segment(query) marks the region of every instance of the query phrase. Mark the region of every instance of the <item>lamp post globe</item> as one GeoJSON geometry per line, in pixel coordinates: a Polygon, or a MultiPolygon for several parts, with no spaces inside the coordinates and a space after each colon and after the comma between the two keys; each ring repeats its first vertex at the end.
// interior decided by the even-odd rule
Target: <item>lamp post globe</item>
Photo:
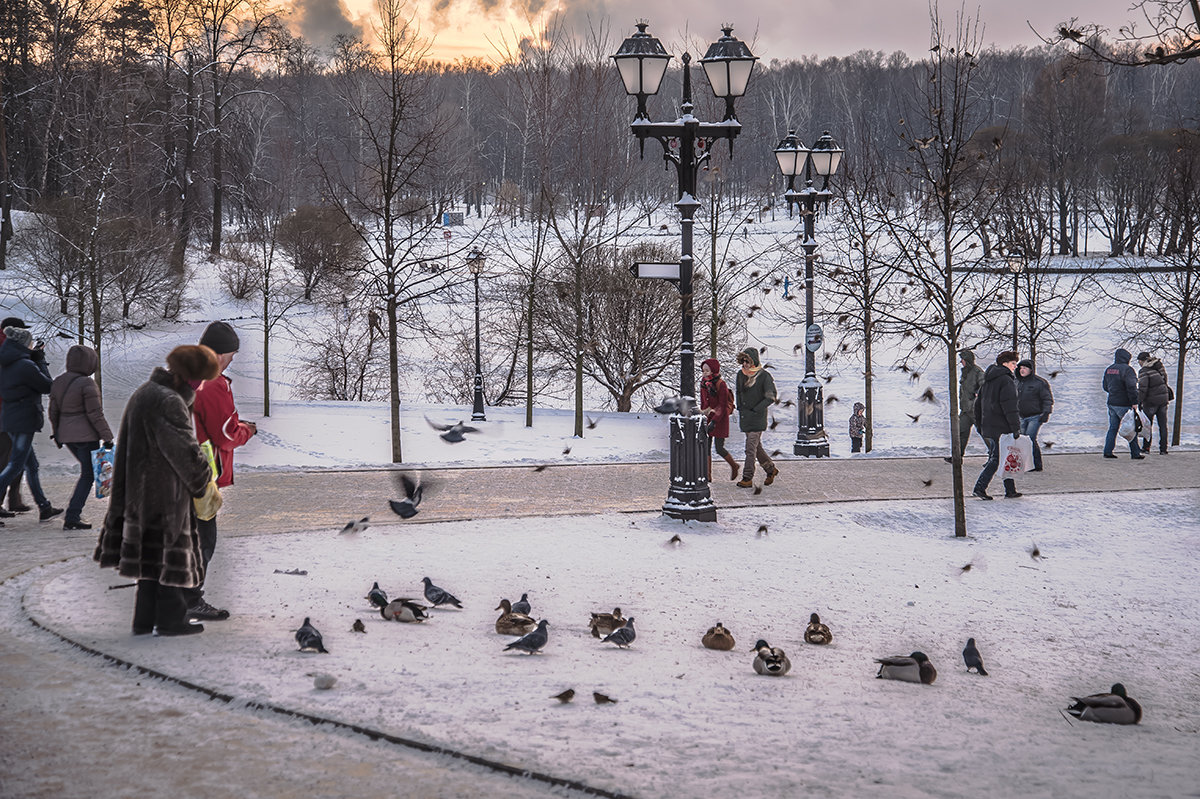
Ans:
{"type": "Polygon", "coordinates": [[[483,385],[481,366],[480,310],[479,295],[479,278],[485,267],[486,259],[485,255],[478,249],[472,249],[466,258],[466,263],[474,281],[475,339],[475,367],[473,409],[471,417],[472,421],[486,421],[484,406],[483,385]]]}

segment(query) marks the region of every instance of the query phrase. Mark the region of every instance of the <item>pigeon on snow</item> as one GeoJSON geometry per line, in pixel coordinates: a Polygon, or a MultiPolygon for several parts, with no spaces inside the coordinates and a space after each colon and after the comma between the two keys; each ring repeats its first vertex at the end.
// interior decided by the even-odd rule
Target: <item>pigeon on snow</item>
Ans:
{"type": "Polygon", "coordinates": [[[987,676],[988,672],[985,670],[983,662],[974,638],[969,638],[963,651],[963,658],[969,673],[973,667],[979,675],[987,676]]]}
{"type": "Polygon", "coordinates": [[[299,646],[300,651],[305,652],[327,653],[329,651],[324,648],[321,634],[311,623],[309,617],[305,617],[303,624],[295,633],[295,639],[299,646]]]}
{"type": "Polygon", "coordinates": [[[386,592],[380,588],[378,582],[374,582],[372,587],[366,597],[374,607],[381,608],[387,605],[389,601],[386,592]]]}
{"type": "Polygon", "coordinates": [[[457,608],[461,609],[463,604],[453,595],[441,588],[433,584],[429,577],[424,577],[424,597],[436,607],[445,604],[450,604],[457,608]]]}
{"type": "Polygon", "coordinates": [[[535,654],[545,646],[548,640],[548,622],[544,619],[539,621],[536,629],[522,637],[512,642],[505,647],[504,651],[515,649],[531,654],[535,654]]]}
{"type": "Polygon", "coordinates": [[[513,612],[528,615],[531,613],[531,605],[528,600],[528,593],[523,593],[519,601],[512,603],[511,608],[513,612]]]}
{"type": "Polygon", "coordinates": [[[406,474],[401,474],[399,478],[404,494],[404,498],[400,500],[387,500],[391,510],[404,519],[413,518],[418,512],[418,506],[422,500],[423,488],[421,483],[406,474]]]}
{"type": "Polygon", "coordinates": [[[369,525],[369,517],[364,517],[358,520],[352,520],[345,525],[340,532],[340,534],[355,534],[363,532],[369,525]]]}
{"type": "Polygon", "coordinates": [[[634,628],[634,617],[630,616],[627,620],[624,626],[614,630],[602,639],[602,642],[611,642],[622,648],[628,648],[636,638],[636,632],[634,628]]]}

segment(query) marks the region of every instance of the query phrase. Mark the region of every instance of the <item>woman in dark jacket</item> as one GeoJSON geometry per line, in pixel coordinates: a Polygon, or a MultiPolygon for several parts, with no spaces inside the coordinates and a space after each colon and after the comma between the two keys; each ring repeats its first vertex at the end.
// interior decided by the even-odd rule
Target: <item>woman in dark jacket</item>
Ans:
{"type": "Polygon", "coordinates": [[[1028,436],[1032,441],[1034,472],[1043,471],[1043,462],[1037,436],[1041,425],[1047,422],[1053,409],[1053,396],[1048,382],[1036,374],[1034,363],[1029,358],[1018,362],[1016,377],[1018,397],[1018,409],[1021,433],[1028,436]]]}
{"type": "Polygon", "coordinates": [[[188,381],[212,379],[220,372],[217,357],[208,347],[191,345],[176,347],[167,357],[168,369],[155,368],[148,382],[139,387],[129,399],[120,426],[109,507],[94,557],[102,567],[115,567],[122,576],[138,580],[132,634],[185,635],[204,631],[203,624],[188,624],[184,589],[201,584],[204,571],[193,500],[216,490],[210,467],[197,441],[191,415],[194,392],[188,381]]]}
{"type": "Polygon", "coordinates": [[[106,448],[112,446],[113,434],[104,414],[99,389],[91,376],[98,366],[98,355],[93,348],[83,345],[74,345],[68,350],[65,363],[66,371],[55,379],[51,387],[48,412],[54,437],[59,447],[66,446],[80,463],[81,471],[66,512],[63,529],[72,530],[91,529],[91,525],[81,520],[82,509],[93,486],[94,475],[91,452],[98,449],[102,440],[106,448]]]}
{"type": "MultiPolygon", "coordinates": [[[[732,392],[720,375],[720,365],[715,357],[702,361],[702,377],[700,387],[701,410],[708,419],[710,427],[709,436],[717,454],[723,458],[731,467],[731,480],[737,480],[740,465],[725,447],[725,442],[729,435],[729,418],[734,405],[732,392]]],[[[711,456],[710,452],[708,475],[708,480],[712,481],[711,456]]]]}
{"type": "Polygon", "coordinates": [[[771,485],[779,471],[761,444],[762,433],[767,429],[768,408],[777,400],[776,388],[772,375],[761,366],[758,349],[749,347],[737,356],[741,368],[736,377],[736,405],[739,410],[739,428],[746,434],[745,457],[741,479],[736,485],[745,488],[753,487],[752,479],[756,462],[761,464],[768,474],[763,485],[771,485]]]}
{"type": "MultiPolygon", "coordinates": [[[[1159,432],[1159,454],[1167,454],[1167,406],[1172,397],[1165,368],[1160,359],[1152,356],[1147,352],[1143,352],[1138,355],[1139,370],[1138,377],[1138,401],[1139,407],[1152,424],[1157,420],[1159,432]]],[[[1143,452],[1150,452],[1152,438],[1151,428],[1147,427],[1144,432],[1142,447],[1143,452]]]]}
{"type": "Polygon", "coordinates": [[[10,326],[4,330],[7,339],[0,347],[0,394],[3,398],[3,404],[0,408],[3,428],[12,438],[12,452],[7,465],[0,473],[0,497],[24,473],[32,495],[39,508],[40,520],[45,521],[62,513],[62,509],[53,507],[40,486],[38,461],[33,450],[33,435],[43,428],[44,418],[41,397],[50,391],[51,381],[42,346],[33,347],[32,335],[28,329],[10,326]]]}
{"type": "MultiPolygon", "coordinates": [[[[995,363],[987,369],[982,386],[975,402],[975,416],[979,430],[988,448],[988,459],[976,482],[973,494],[981,499],[992,500],[985,490],[999,467],[999,439],[1002,434],[1011,434],[1016,438],[1020,436],[1017,391],[1013,374],[1019,359],[1015,351],[1005,351],[998,355],[995,363]]],[[[1020,497],[1013,479],[1007,477],[1004,481],[1006,499],[1020,497]]]]}

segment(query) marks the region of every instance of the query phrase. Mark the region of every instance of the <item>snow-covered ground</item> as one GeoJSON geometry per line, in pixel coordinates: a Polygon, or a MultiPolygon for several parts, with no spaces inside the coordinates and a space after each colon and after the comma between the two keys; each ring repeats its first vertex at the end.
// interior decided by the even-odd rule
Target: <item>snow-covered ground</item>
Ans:
{"type": "Polygon", "coordinates": [[[681,526],[652,515],[478,521],[410,527],[394,523],[344,537],[326,532],[226,540],[214,562],[208,590],[237,615],[191,639],[130,638],[131,592],[105,590],[122,579],[84,559],[47,568],[27,600],[34,617],[90,646],[252,702],[266,702],[441,745],[636,796],[1182,796],[1194,790],[1200,697],[1200,607],[1195,600],[1194,553],[1200,545],[1200,491],[1178,491],[1119,496],[1057,496],[973,505],[973,538],[949,539],[945,502],[864,503],[821,507],[728,510],[715,525],[681,526]],[[374,580],[392,595],[421,597],[423,576],[458,595],[465,609],[436,611],[419,626],[384,621],[363,598],[374,580]],[[1068,697],[1104,691],[1121,681],[1146,710],[1140,727],[1108,727],[1063,719],[1068,697]],[[509,638],[494,633],[497,600],[529,593],[535,617],[550,620],[550,642],[539,656],[502,651],[509,638]],[[932,687],[876,680],[875,656],[926,652],[940,673],[932,687]],[[628,651],[598,642],[588,632],[589,613],[615,607],[636,618],[637,639],[628,651]],[[755,675],[750,648],[759,637],[786,650],[793,673],[780,679],[755,675]],[[291,635],[306,615],[323,632],[329,655],[299,653],[291,635]],[[699,638],[719,619],[736,635],[734,652],[706,651],[699,638]],[[805,645],[801,632],[814,610],[833,628],[833,645],[805,645]],[[975,636],[991,676],[967,675],[960,653],[967,638],[975,636]],[[311,674],[320,670],[338,678],[333,690],[316,691],[311,674]],[[568,687],[578,692],[569,706],[549,698],[568,687]],[[592,690],[617,698],[617,705],[596,705],[592,690]],[[62,597],[88,597],[86,615],[62,597]],[[359,617],[368,633],[350,632],[359,617]],[[307,577],[276,573],[299,567],[307,577]],[[1029,553],[1035,538],[1043,559],[1029,553]]]}

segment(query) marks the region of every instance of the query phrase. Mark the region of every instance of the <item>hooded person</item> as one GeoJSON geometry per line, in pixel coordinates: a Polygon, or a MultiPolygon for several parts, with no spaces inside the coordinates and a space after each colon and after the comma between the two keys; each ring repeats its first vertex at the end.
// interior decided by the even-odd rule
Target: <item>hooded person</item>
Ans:
{"type": "MultiPolygon", "coordinates": [[[[1106,458],[1116,458],[1114,450],[1119,429],[1124,416],[1131,410],[1136,410],[1138,406],[1138,378],[1130,364],[1131,352],[1119,347],[1115,352],[1113,364],[1106,368],[1102,382],[1102,388],[1107,394],[1107,404],[1109,427],[1106,433],[1103,455],[1106,458]]],[[[1144,458],[1140,451],[1140,446],[1136,436],[1129,441],[1131,459],[1138,460],[1144,458]]]]}
{"type": "MultiPolygon", "coordinates": [[[[965,452],[973,424],[978,431],[977,421],[974,410],[975,402],[984,380],[984,370],[977,364],[974,352],[968,348],[964,348],[959,351],[961,367],[959,385],[959,416],[958,420],[959,436],[959,453],[960,459],[965,452]]],[[[946,462],[952,462],[952,458],[946,458],[946,462]]]]}
{"type": "Polygon", "coordinates": [[[9,325],[4,331],[6,338],[0,350],[0,425],[11,437],[12,449],[8,463],[0,472],[0,497],[24,474],[39,511],[39,520],[45,521],[62,513],[62,509],[53,506],[43,492],[39,477],[39,464],[33,445],[34,435],[43,429],[45,418],[41,397],[50,391],[52,381],[45,360],[45,353],[39,342],[35,345],[31,332],[26,328],[9,325]]]}
{"type": "Polygon", "coordinates": [[[214,378],[219,368],[216,354],[204,346],[183,345],[175,348],[166,358],[167,368],[155,367],[149,379],[130,396],[121,421],[109,505],[93,558],[104,568],[116,568],[121,575],[138,581],[132,627],[132,634],[185,635],[203,632],[203,625],[188,623],[185,591],[203,582],[204,561],[201,549],[194,501],[214,490],[211,469],[197,439],[190,415],[195,394],[190,384],[214,378]]]}
{"type": "MultiPolygon", "coordinates": [[[[25,504],[20,492],[21,479],[18,478],[11,483],[7,495],[8,507],[6,511],[2,506],[4,497],[0,494],[0,518],[9,518],[20,512],[29,512],[32,508],[25,504]]],[[[0,423],[0,470],[7,466],[12,450],[12,439],[0,423]]],[[[3,330],[9,327],[28,328],[23,320],[17,317],[9,317],[0,322],[0,347],[5,342],[6,336],[3,330]]],[[[2,411],[2,399],[0,399],[0,411],[2,411]]]]}
{"type": "Polygon", "coordinates": [[[852,409],[852,414],[849,420],[848,432],[852,443],[852,453],[856,453],[862,451],[863,439],[867,426],[867,420],[865,416],[866,406],[860,402],[855,402],[852,409]]]}
{"type": "MultiPolygon", "coordinates": [[[[191,386],[195,393],[193,412],[197,440],[201,443],[211,442],[218,473],[216,484],[223,489],[234,483],[234,450],[248,442],[257,432],[256,424],[240,420],[233,397],[231,379],[224,374],[240,347],[239,337],[231,325],[223,321],[214,321],[207,326],[199,341],[199,345],[209,347],[218,356],[219,374],[208,380],[193,380],[191,386]]],[[[229,618],[229,611],[212,606],[204,598],[203,581],[185,592],[188,602],[188,619],[195,621],[219,621],[229,618]]],[[[207,520],[201,519],[198,524],[205,574],[215,550],[217,539],[217,521],[215,516],[207,520]]]]}
{"type": "MultiPolygon", "coordinates": [[[[984,501],[993,499],[986,491],[999,466],[999,439],[1001,435],[1012,434],[1015,440],[1021,436],[1017,392],[1014,374],[1020,357],[1015,351],[1004,351],[997,356],[996,361],[985,373],[984,382],[976,398],[974,413],[978,428],[988,448],[988,458],[976,482],[973,494],[984,501]]],[[[1023,496],[1016,489],[1014,480],[1008,477],[1004,481],[1006,499],[1023,496]]]]}
{"type": "Polygon", "coordinates": [[[81,471],[64,517],[64,530],[91,530],[91,525],[81,519],[81,514],[94,480],[92,452],[100,448],[101,441],[107,449],[113,446],[113,433],[104,415],[101,394],[92,376],[99,365],[98,353],[90,346],[74,345],[67,351],[64,373],[55,378],[50,390],[48,412],[54,439],[59,447],[66,447],[79,462],[81,471]]]}
{"type": "MultiPolygon", "coordinates": [[[[729,434],[730,415],[734,409],[733,393],[722,378],[719,361],[713,357],[702,361],[702,378],[700,384],[700,402],[701,412],[707,417],[709,426],[709,438],[717,454],[725,460],[731,468],[731,480],[737,480],[740,465],[724,446],[729,434]]],[[[708,467],[708,480],[712,481],[711,452],[708,467]]]]}
{"type": "Polygon", "coordinates": [[[757,348],[749,347],[738,355],[738,362],[741,366],[736,378],[736,406],[739,410],[739,428],[746,434],[745,457],[741,479],[736,485],[745,488],[753,487],[753,478],[756,462],[762,465],[767,474],[764,485],[771,485],[779,471],[763,447],[761,441],[763,432],[767,429],[768,408],[778,399],[774,380],[770,373],[762,368],[757,348]]]}
{"type": "Polygon", "coordinates": [[[1167,405],[1174,398],[1169,384],[1166,370],[1160,359],[1147,352],[1141,352],[1138,356],[1139,369],[1138,374],[1138,403],[1151,425],[1145,429],[1142,446],[1143,452],[1150,452],[1152,440],[1152,426],[1157,421],[1159,432],[1159,454],[1167,454],[1167,405]]]}
{"type": "Polygon", "coordinates": [[[1016,374],[1018,398],[1018,410],[1020,421],[1021,432],[1031,439],[1033,454],[1033,471],[1040,473],[1043,469],[1043,461],[1037,436],[1041,425],[1048,421],[1053,408],[1053,395],[1048,381],[1036,374],[1036,368],[1032,360],[1025,359],[1018,362],[1016,374]]]}

